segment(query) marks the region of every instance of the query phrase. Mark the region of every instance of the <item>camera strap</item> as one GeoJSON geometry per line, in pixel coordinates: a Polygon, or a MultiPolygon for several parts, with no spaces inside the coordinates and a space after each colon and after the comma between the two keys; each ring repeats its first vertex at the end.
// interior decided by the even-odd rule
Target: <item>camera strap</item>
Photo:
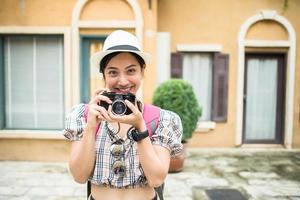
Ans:
{"type": "MultiPolygon", "coordinates": [[[[145,104],[144,107],[143,113],[143,117],[145,121],[149,134],[150,139],[156,130],[158,126],[158,122],[160,115],[160,108],[156,106],[148,104],[145,104]]],[[[89,105],[85,103],[84,107],[84,111],[83,116],[85,120],[86,123],[87,121],[88,113],[89,109],[89,105]]],[[[98,127],[97,127],[95,135],[97,135],[101,123],[99,123],[98,127]]]]}

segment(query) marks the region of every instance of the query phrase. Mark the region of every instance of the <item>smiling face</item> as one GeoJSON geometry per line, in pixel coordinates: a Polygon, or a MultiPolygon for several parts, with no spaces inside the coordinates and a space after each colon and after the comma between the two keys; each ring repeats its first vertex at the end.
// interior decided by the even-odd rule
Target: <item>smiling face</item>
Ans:
{"type": "Polygon", "coordinates": [[[140,64],[135,56],[129,53],[125,52],[124,53],[120,53],[115,56],[111,58],[105,67],[104,71],[104,75],[106,86],[111,92],[117,92],[115,93],[125,94],[129,93],[136,94],[141,84],[142,78],[143,78],[144,68],[140,64]]]}

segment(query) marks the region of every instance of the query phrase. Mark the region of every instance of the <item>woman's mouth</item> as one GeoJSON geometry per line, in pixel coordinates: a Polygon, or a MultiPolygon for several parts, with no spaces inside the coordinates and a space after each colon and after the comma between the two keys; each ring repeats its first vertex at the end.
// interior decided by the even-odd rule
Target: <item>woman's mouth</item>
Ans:
{"type": "Polygon", "coordinates": [[[115,88],[115,92],[117,93],[124,94],[133,93],[132,88],[134,87],[128,87],[124,88],[115,88]]]}

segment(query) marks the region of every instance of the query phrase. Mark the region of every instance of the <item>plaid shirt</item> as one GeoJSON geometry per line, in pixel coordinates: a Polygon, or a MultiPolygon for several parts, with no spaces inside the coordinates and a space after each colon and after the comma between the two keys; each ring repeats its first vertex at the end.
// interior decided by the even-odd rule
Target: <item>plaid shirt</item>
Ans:
{"type": "MultiPolygon", "coordinates": [[[[137,143],[127,138],[124,141],[107,122],[103,122],[100,126],[96,138],[95,150],[96,154],[96,161],[93,175],[90,177],[90,181],[94,184],[102,186],[108,186],[114,188],[133,188],[147,186],[147,181],[139,160],[137,148],[137,143]],[[117,141],[122,141],[125,148],[125,152],[121,159],[125,163],[126,169],[125,175],[123,176],[116,174],[112,171],[112,166],[116,158],[111,154],[110,149],[111,145],[117,141]]],[[[171,156],[174,156],[181,152],[182,148],[181,140],[182,134],[182,125],[179,116],[173,112],[162,109],[160,111],[160,117],[157,128],[151,139],[152,145],[160,145],[170,150],[171,156]]],[[[86,125],[86,121],[84,117],[84,104],[79,104],[73,108],[66,118],[65,128],[63,133],[66,138],[71,141],[80,140],[82,137],[83,131],[86,125]]]]}

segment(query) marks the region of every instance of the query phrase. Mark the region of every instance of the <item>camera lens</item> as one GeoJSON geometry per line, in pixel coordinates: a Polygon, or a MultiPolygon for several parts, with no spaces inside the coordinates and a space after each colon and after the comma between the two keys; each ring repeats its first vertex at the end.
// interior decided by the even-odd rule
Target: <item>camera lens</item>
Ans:
{"type": "Polygon", "coordinates": [[[127,107],[124,101],[120,100],[117,100],[113,102],[112,107],[112,112],[117,115],[124,115],[125,111],[126,113],[127,107]]]}

